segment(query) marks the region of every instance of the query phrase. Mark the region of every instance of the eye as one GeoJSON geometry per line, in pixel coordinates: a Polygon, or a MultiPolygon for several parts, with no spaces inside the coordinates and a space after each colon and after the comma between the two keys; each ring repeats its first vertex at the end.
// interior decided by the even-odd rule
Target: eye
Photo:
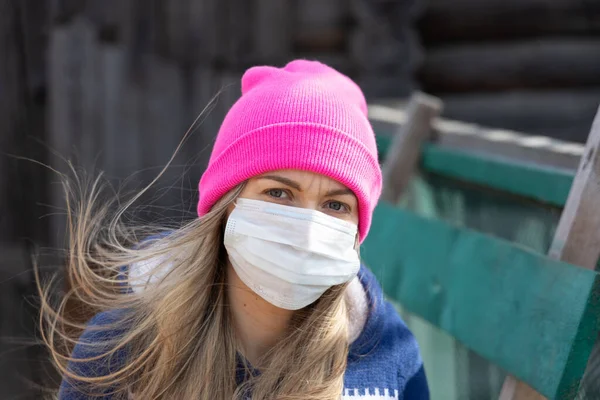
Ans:
{"type": "Polygon", "coordinates": [[[282,189],[270,189],[265,192],[268,196],[269,196],[273,198],[280,199],[284,199],[288,197],[289,197],[286,191],[282,189]]]}
{"type": "Polygon", "coordinates": [[[333,211],[338,212],[348,212],[350,211],[350,207],[343,203],[338,201],[331,201],[326,204],[326,208],[333,211]]]}

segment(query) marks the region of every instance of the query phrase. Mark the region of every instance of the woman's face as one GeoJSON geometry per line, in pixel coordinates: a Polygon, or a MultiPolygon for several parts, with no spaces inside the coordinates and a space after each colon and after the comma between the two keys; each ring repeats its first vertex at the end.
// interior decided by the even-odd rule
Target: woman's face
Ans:
{"type": "Polygon", "coordinates": [[[290,206],[316,210],[326,214],[358,225],[358,202],[354,193],[342,184],[328,177],[311,172],[295,170],[279,170],[254,177],[249,180],[239,197],[270,202],[290,206]]]}

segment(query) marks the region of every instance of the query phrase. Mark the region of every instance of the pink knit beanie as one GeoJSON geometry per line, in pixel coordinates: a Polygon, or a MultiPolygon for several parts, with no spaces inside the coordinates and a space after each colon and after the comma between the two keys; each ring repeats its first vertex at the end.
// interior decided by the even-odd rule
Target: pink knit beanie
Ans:
{"type": "Polygon", "coordinates": [[[382,179],[374,133],[367,117],[366,101],[360,89],[352,80],[326,65],[316,61],[294,60],[282,68],[263,66],[250,68],[242,77],[242,96],[232,107],[224,119],[215,142],[208,166],[199,183],[198,215],[203,216],[226,193],[249,178],[279,169],[293,169],[310,171],[327,176],[345,185],[357,196],[359,207],[359,235],[361,243],[368,233],[374,208],[381,193],[382,179]]]}

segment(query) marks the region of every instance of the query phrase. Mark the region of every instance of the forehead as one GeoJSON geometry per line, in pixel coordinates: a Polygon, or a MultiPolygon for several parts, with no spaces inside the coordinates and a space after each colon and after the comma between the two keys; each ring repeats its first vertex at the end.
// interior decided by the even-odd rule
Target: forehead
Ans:
{"type": "Polygon", "coordinates": [[[250,179],[250,182],[254,181],[258,182],[266,180],[265,178],[272,177],[277,177],[292,181],[296,183],[304,190],[317,190],[321,188],[330,189],[342,189],[347,187],[339,182],[327,176],[308,171],[296,170],[278,170],[276,171],[271,171],[250,179]]]}

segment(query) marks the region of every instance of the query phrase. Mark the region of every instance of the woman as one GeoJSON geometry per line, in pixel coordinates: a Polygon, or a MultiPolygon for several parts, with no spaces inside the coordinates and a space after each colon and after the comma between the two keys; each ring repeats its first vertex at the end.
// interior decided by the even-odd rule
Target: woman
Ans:
{"type": "Polygon", "coordinates": [[[209,164],[199,183],[198,219],[172,231],[161,233],[139,243],[140,232],[124,228],[118,219],[129,205],[125,205],[107,225],[105,207],[93,212],[96,187],[74,213],[78,216],[71,222],[70,275],[74,297],[98,310],[80,337],[69,344],[69,335],[83,327],[68,321],[61,306],[56,315],[44,306],[50,325],[46,338],[63,376],[59,399],[84,399],[98,397],[105,399],[426,399],[430,396],[416,341],[391,305],[385,301],[375,277],[359,262],[358,247],[368,234],[373,210],[381,193],[381,176],[374,135],[368,120],[365,98],[357,85],[344,75],[318,62],[296,60],[281,68],[262,66],[249,69],[242,78],[242,96],[228,113],[218,133],[209,164]],[[56,338],[67,339],[67,346],[55,347],[56,338]]]}

